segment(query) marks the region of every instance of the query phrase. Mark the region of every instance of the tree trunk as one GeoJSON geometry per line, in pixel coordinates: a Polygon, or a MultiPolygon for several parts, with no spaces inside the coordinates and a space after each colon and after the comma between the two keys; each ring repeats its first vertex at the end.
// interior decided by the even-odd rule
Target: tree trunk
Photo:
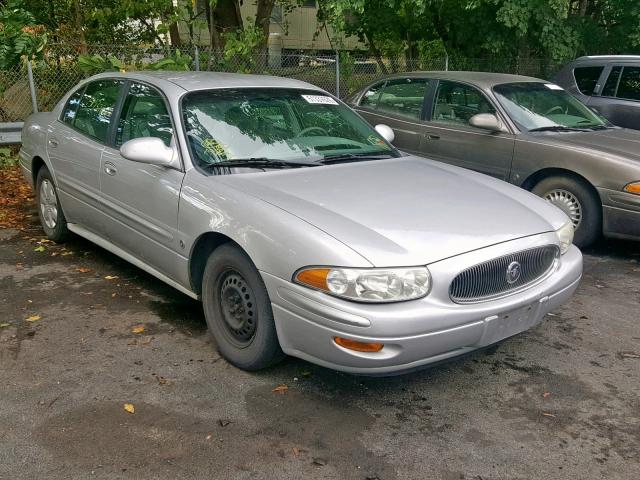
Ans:
{"type": "Polygon", "coordinates": [[[389,73],[387,68],[382,59],[381,53],[374,42],[372,36],[365,32],[365,39],[368,45],[370,50],[373,54],[378,65],[382,73],[386,75],[389,73]]]}
{"type": "Polygon", "coordinates": [[[84,24],[82,12],[82,8],[80,4],[80,0],[74,0],[74,18],[75,26],[78,36],[78,41],[79,49],[81,54],[87,54],[87,44],[85,35],[84,30],[84,24]]]}
{"type": "Polygon", "coordinates": [[[257,5],[257,11],[255,21],[255,27],[259,29],[262,33],[262,37],[256,53],[262,56],[266,56],[268,48],[268,39],[270,31],[270,21],[275,0],[258,0],[257,5]]]}
{"type": "Polygon", "coordinates": [[[180,36],[177,23],[173,23],[169,25],[169,30],[170,42],[172,46],[180,46],[182,42],[180,36]]]}

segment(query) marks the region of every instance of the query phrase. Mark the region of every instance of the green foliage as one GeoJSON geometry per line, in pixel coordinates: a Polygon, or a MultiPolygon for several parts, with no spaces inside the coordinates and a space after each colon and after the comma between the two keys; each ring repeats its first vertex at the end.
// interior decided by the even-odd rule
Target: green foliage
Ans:
{"type": "Polygon", "coordinates": [[[97,55],[80,55],[77,64],[79,70],[84,73],[89,75],[109,71],[119,71],[124,69],[124,66],[120,60],[113,56],[107,56],[106,58],[96,54],[97,55]]]}
{"type": "Polygon", "coordinates": [[[180,50],[176,50],[174,54],[156,62],[150,64],[146,66],[147,69],[152,70],[188,71],[191,70],[192,61],[192,57],[186,54],[182,54],[180,50]]]}
{"type": "Polygon", "coordinates": [[[584,0],[580,2],[568,0],[322,0],[318,19],[331,25],[336,31],[357,36],[368,45],[374,54],[397,54],[399,49],[411,58],[429,56],[437,50],[450,56],[482,57],[499,56],[508,58],[525,57],[541,57],[559,61],[583,54],[608,53],[640,53],[640,3],[636,0],[584,0]]]}
{"type": "Polygon", "coordinates": [[[15,166],[19,163],[18,157],[12,149],[8,147],[0,147],[0,168],[15,166]]]}
{"type": "Polygon", "coordinates": [[[0,8],[0,69],[8,69],[17,65],[20,63],[21,58],[35,58],[40,55],[46,42],[47,36],[37,24],[34,16],[28,11],[24,9],[20,0],[9,0],[8,3],[0,8]]]}
{"type": "Polygon", "coordinates": [[[258,46],[262,44],[263,37],[260,29],[251,25],[247,25],[244,29],[224,34],[224,49],[222,61],[218,63],[229,72],[231,68],[239,73],[248,73],[254,70],[256,66],[255,52],[258,46]]]}

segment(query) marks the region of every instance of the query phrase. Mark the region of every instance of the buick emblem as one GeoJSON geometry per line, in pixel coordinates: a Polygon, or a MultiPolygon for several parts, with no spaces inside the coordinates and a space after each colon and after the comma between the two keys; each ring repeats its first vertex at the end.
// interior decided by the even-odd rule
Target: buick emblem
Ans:
{"type": "Polygon", "coordinates": [[[506,280],[509,285],[516,283],[519,279],[521,275],[521,264],[517,261],[512,261],[508,266],[506,272],[506,280]]]}

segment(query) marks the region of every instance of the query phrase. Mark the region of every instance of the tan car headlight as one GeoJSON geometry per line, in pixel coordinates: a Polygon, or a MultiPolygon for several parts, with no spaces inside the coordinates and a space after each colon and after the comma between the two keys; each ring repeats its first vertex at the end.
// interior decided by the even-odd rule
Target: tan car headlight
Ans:
{"type": "Polygon", "coordinates": [[[300,270],[294,275],[294,282],[303,285],[320,290],[340,298],[363,302],[397,302],[420,298],[428,295],[431,285],[431,277],[427,267],[391,268],[377,268],[363,269],[332,267],[308,267],[300,270]]]}
{"type": "Polygon", "coordinates": [[[561,255],[567,252],[573,241],[574,235],[574,227],[571,221],[569,221],[566,223],[556,231],[559,240],[561,255]]]}

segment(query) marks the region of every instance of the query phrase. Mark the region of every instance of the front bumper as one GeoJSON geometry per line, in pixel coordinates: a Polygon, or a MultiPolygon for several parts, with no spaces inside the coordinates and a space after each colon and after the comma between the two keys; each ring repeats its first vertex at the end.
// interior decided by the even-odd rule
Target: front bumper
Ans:
{"type": "Polygon", "coordinates": [[[362,304],[338,299],[262,272],[271,300],[280,344],[285,353],[332,369],[360,374],[379,375],[399,373],[437,362],[484,347],[526,330],[539,323],[548,312],[557,308],[569,299],[577,287],[582,273],[582,255],[574,245],[562,257],[555,272],[541,282],[522,292],[489,302],[463,305],[453,303],[448,297],[448,288],[451,279],[464,268],[507,253],[556,242],[555,234],[542,234],[497,245],[443,260],[429,265],[433,280],[433,289],[427,297],[413,301],[385,304],[362,304]],[[374,353],[355,352],[338,346],[333,339],[336,335],[364,342],[382,342],[385,346],[381,351],[374,353]]]}
{"type": "Polygon", "coordinates": [[[610,237],[624,238],[640,240],[640,195],[625,192],[599,188],[598,190],[603,206],[603,234],[610,237]]]}

